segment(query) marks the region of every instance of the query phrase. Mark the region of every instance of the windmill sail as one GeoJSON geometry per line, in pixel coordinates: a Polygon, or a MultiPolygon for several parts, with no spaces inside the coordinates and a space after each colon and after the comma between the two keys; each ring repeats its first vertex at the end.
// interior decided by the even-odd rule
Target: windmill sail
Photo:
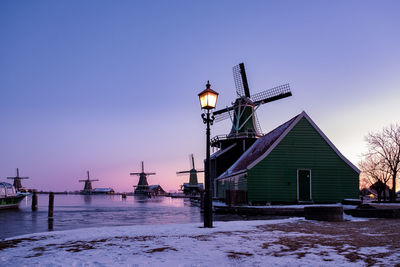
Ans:
{"type": "Polygon", "coordinates": [[[213,114],[214,116],[215,122],[219,122],[225,120],[229,118],[233,118],[233,107],[232,109],[227,111],[223,113],[217,114],[213,114]]]}
{"type": "Polygon", "coordinates": [[[244,63],[241,63],[233,67],[233,74],[236,88],[236,92],[239,98],[240,97],[250,97],[250,95],[248,83],[246,74],[244,66],[244,63]]]}
{"type": "Polygon", "coordinates": [[[92,190],[93,190],[92,186],[92,182],[95,181],[100,181],[97,179],[90,179],[90,174],[88,170],[87,173],[87,179],[83,180],[79,180],[79,182],[83,182],[85,183],[84,188],[81,192],[84,194],[91,194],[92,190]]]}
{"type": "Polygon", "coordinates": [[[190,170],[184,171],[180,171],[175,174],[180,175],[185,175],[189,174],[189,183],[185,183],[181,186],[181,190],[183,191],[185,195],[195,195],[199,193],[203,188],[203,184],[199,184],[198,181],[197,177],[197,173],[202,172],[204,172],[204,170],[197,170],[195,167],[194,157],[193,154],[190,154],[189,157],[190,170]]]}
{"type": "Polygon", "coordinates": [[[130,174],[131,176],[135,175],[139,176],[139,180],[137,186],[133,186],[136,188],[134,192],[135,195],[139,195],[148,194],[149,192],[149,185],[147,180],[147,176],[157,174],[154,172],[147,172],[147,174],[144,170],[144,163],[142,160],[141,165],[141,172],[131,173],[130,174]]]}
{"type": "Polygon", "coordinates": [[[262,129],[257,115],[255,112],[254,116],[255,118],[256,126],[255,124],[257,132],[262,133],[262,129]]]}
{"type": "Polygon", "coordinates": [[[292,94],[290,90],[290,85],[288,84],[284,84],[256,94],[252,95],[251,98],[255,105],[263,104],[291,96],[292,96],[292,94]]]}
{"type": "Polygon", "coordinates": [[[230,118],[232,122],[232,127],[230,133],[224,138],[213,139],[211,146],[221,148],[228,147],[237,138],[248,138],[253,139],[262,136],[261,127],[255,112],[260,105],[288,97],[292,95],[289,84],[284,84],[262,92],[252,95],[250,93],[245,68],[243,62],[233,67],[233,74],[236,90],[237,98],[231,106],[212,112],[216,123],[224,120],[230,118]],[[226,139],[233,139],[230,141],[226,139]]]}
{"type": "Polygon", "coordinates": [[[14,180],[13,185],[16,190],[19,191],[23,189],[24,189],[21,182],[22,179],[29,179],[29,177],[20,177],[19,170],[19,168],[17,168],[16,171],[16,176],[14,177],[7,177],[7,179],[12,179],[14,180]]]}

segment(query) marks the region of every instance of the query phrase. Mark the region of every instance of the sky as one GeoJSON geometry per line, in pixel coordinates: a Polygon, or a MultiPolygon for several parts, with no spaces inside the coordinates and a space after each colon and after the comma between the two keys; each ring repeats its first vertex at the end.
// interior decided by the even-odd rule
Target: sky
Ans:
{"type": "MultiPolygon", "coordinates": [[[[86,177],[86,171],[90,170],[92,178],[98,178],[93,187],[111,187],[118,191],[132,191],[139,178],[128,173],[140,171],[140,161],[144,161],[146,171],[157,173],[148,177],[149,184],[159,184],[168,191],[177,189],[188,177],[176,176],[175,172],[189,169],[189,154],[194,153],[197,168],[201,167],[205,154],[205,126],[202,122],[198,94],[210,79],[211,88],[220,93],[217,108],[227,107],[236,98],[231,68],[241,62],[245,63],[251,94],[289,82],[294,96],[261,106],[257,111],[262,130],[266,133],[304,110],[347,158],[355,164],[359,162],[366,147],[364,138],[367,133],[378,131],[391,123],[400,123],[400,33],[400,1],[176,1],[107,1],[103,0],[69,1],[20,1],[2,0],[0,7],[0,181],[15,174],[15,168],[20,168],[20,174],[31,178],[22,182],[24,186],[41,190],[67,191],[83,189],[83,184],[77,181],[86,177]]],[[[210,135],[227,134],[230,129],[229,120],[212,126],[210,135]]]]}

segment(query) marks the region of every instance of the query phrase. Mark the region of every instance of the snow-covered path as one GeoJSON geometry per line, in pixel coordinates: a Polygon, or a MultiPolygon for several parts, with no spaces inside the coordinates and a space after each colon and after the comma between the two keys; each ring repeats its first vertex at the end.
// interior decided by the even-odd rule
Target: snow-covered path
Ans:
{"type": "MultiPolygon", "coordinates": [[[[395,265],[400,262],[399,238],[396,246],[385,245],[378,241],[380,234],[366,229],[369,224],[378,222],[354,222],[332,223],[309,221],[299,218],[291,218],[282,220],[215,222],[215,228],[209,229],[201,228],[201,224],[177,224],[94,228],[34,234],[17,237],[0,242],[0,266],[233,266],[357,266],[371,264],[395,265]]],[[[396,228],[400,226],[400,220],[393,220],[396,228]]]]}

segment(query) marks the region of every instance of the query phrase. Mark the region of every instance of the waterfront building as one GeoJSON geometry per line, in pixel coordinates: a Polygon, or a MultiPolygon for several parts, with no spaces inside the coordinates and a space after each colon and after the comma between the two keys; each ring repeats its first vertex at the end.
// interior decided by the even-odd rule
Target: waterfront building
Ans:
{"type": "Polygon", "coordinates": [[[220,198],[225,198],[227,190],[240,191],[245,192],[246,202],[255,203],[277,202],[284,203],[312,202],[316,203],[337,202],[349,198],[359,198],[359,169],[343,156],[339,151],[307,114],[303,112],[258,139],[225,171],[215,179],[215,195],[220,198]]]}

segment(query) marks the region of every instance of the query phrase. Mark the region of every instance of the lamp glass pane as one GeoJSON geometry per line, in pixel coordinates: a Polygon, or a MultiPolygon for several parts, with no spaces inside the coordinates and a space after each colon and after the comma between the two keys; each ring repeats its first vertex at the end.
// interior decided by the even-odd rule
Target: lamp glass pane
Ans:
{"type": "Polygon", "coordinates": [[[207,94],[204,94],[200,96],[200,100],[201,108],[205,108],[207,105],[207,94]]]}
{"type": "Polygon", "coordinates": [[[208,92],[208,102],[207,100],[208,107],[213,108],[215,108],[217,99],[217,95],[216,95],[212,93],[208,92]]]}

